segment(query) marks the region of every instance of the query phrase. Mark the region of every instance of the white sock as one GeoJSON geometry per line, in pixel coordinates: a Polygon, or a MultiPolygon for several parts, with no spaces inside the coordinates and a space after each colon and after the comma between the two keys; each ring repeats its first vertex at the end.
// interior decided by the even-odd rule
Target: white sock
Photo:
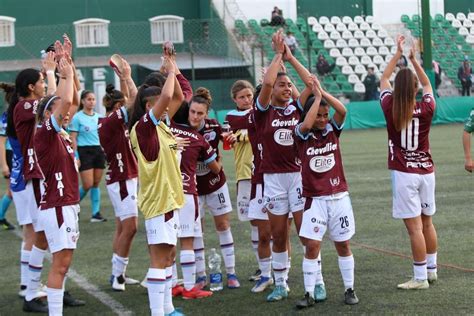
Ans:
{"type": "Polygon", "coordinates": [[[112,274],[116,277],[118,277],[122,275],[125,277],[125,271],[128,264],[128,262],[129,258],[122,257],[118,255],[115,254],[115,259],[113,262],[112,270],[112,274]]]}
{"type": "Polygon", "coordinates": [[[270,257],[266,258],[264,258],[259,260],[259,267],[261,271],[261,276],[266,277],[271,277],[271,268],[272,258],[270,257]]]}
{"type": "Polygon", "coordinates": [[[353,255],[349,255],[351,256],[343,257],[339,256],[338,259],[339,267],[342,277],[345,289],[352,288],[353,290],[354,286],[354,259],[353,255]]]}
{"type": "Polygon", "coordinates": [[[415,280],[427,280],[427,262],[425,261],[421,262],[413,262],[413,264],[414,276],[415,280]]]}
{"type": "Polygon", "coordinates": [[[178,273],[177,268],[176,261],[174,261],[172,267],[172,287],[175,287],[177,285],[178,281],[178,273]]]}
{"type": "Polygon", "coordinates": [[[316,284],[324,285],[324,282],[322,272],[322,265],[321,254],[321,250],[318,255],[317,260],[318,264],[316,274],[316,284]]]}
{"type": "Polygon", "coordinates": [[[258,227],[256,226],[251,226],[251,236],[252,248],[258,264],[259,261],[258,248],[259,235],[258,237],[258,227]]]}
{"type": "Polygon", "coordinates": [[[222,231],[218,231],[219,238],[221,249],[222,255],[224,259],[224,264],[226,268],[226,273],[229,274],[235,274],[235,263],[234,244],[232,234],[230,228],[226,229],[228,230],[222,231]]]}
{"type": "Polygon", "coordinates": [[[288,261],[288,253],[286,250],[285,252],[277,253],[278,252],[273,252],[272,259],[272,263],[275,279],[275,285],[278,286],[286,286],[286,281],[285,277],[287,268],[286,268],[288,261]]]}
{"type": "Polygon", "coordinates": [[[30,258],[28,266],[29,271],[28,272],[28,280],[26,296],[26,301],[30,301],[35,298],[39,289],[41,278],[41,274],[43,266],[43,261],[46,251],[33,246],[32,250],[30,254],[30,258]]]}
{"type": "Polygon", "coordinates": [[[148,288],[147,288],[149,300],[149,304],[152,316],[164,316],[164,303],[166,276],[166,269],[149,268],[147,276],[147,280],[148,288]]]}
{"type": "Polygon", "coordinates": [[[206,267],[205,258],[204,239],[203,241],[204,236],[200,237],[195,237],[193,242],[193,246],[195,255],[196,269],[196,273],[198,277],[205,276],[206,276],[206,267]]]}
{"type": "Polygon", "coordinates": [[[195,255],[193,250],[181,250],[180,255],[180,262],[182,270],[184,287],[186,290],[190,290],[195,286],[196,276],[196,272],[195,255]]]}
{"type": "Polygon", "coordinates": [[[164,312],[165,314],[169,314],[173,312],[174,308],[172,300],[172,273],[173,268],[171,267],[167,267],[166,270],[166,280],[164,298],[164,312]]]}
{"type": "Polygon", "coordinates": [[[65,286],[67,278],[67,274],[66,274],[63,279],[62,290],[65,291],[65,286]]]}
{"type": "Polygon", "coordinates": [[[304,279],[304,283],[305,291],[308,292],[314,299],[314,290],[316,282],[316,275],[318,267],[318,260],[316,259],[309,259],[305,257],[304,256],[302,264],[302,268],[304,279]]]}
{"type": "Polygon", "coordinates": [[[23,241],[22,243],[21,254],[20,260],[21,264],[20,265],[20,275],[21,279],[20,281],[20,285],[25,286],[27,286],[28,280],[28,267],[30,256],[31,251],[23,249],[24,245],[23,241]]]}
{"type": "Polygon", "coordinates": [[[285,278],[286,282],[288,280],[289,272],[291,268],[291,256],[288,256],[287,265],[286,263],[286,268],[287,268],[285,272],[285,278]]]}
{"type": "Polygon", "coordinates": [[[427,268],[428,272],[437,272],[437,253],[432,253],[434,254],[427,254],[427,268]]]}
{"type": "Polygon", "coordinates": [[[50,288],[48,287],[46,291],[47,293],[48,308],[49,312],[49,316],[62,316],[63,314],[63,302],[64,290],[62,289],[58,289],[50,288]]]}

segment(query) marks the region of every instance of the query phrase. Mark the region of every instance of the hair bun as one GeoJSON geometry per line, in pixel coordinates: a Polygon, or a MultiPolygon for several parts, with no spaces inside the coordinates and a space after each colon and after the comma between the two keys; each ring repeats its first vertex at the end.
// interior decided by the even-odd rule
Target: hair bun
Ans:
{"type": "Polygon", "coordinates": [[[15,85],[9,83],[1,82],[0,83],[0,89],[4,90],[4,92],[8,94],[8,93],[12,93],[15,89],[15,85]]]}
{"type": "Polygon", "coordinates": [[[115,88],[116,87],[112,84],[107,84],[106,89],[107,94],[112,94],[114,92],[115,88]]]}
{"type": "Polygon", "coordinates": [[[204,98],[208,103],[210,105],[212,101],[212,98],[210,92],[207,88],[202,87],[198,87],[195,92],[195,96],[198,96],[204,98]]]}

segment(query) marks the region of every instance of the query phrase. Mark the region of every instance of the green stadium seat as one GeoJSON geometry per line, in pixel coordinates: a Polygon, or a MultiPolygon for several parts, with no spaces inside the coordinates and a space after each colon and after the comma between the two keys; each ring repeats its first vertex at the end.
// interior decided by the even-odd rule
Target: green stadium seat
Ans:
{"type": "Polygon", "coordinates": [[[260,24],[262,27],[268,26],[270,23],[268,19],[261,19],[260,24]]]}
{"type": "Polygon", "coordinates": [[[444,17],[443,15],[438,13],[438,14],[435,15],[435,20],[438,22],[442,22],[444,21],[444,17]]]}
{"type": "Polygon", "coordinates": [[[420,15],[416,14],[415,13],[412,17],[412,21],[416,22],[420,22],[421,20],[420,15]]]}
{"type": "Polygon", "coordinates": [[[342,75],[337,75],[336,77],[336,81],[338,84],[342,84],[347,82],[347,80],[346,76],[341,74],[342,75]]]}
{"type": "Polygon", "coordinates": [[[442,29],[443,28],[449,28],[451,27],[451,23],[449,21],[445,20],[441,22],[442,29]]]}
{"type": "Polygon", "coordinates": [[[291,26],[295,24],[294,23],[292,19],[288,18],[286,20],[285,18],[285,23],[287,26],[291,26]]]}
{"type": "Polygon", "coordinates": [[[405,14],[401,16],[401,22],[406,24],[407,23],[411,20],[410,19],[408,15],[405,14]]]}
{"type": "Polygon", "coordinates": [[[341,89],[343,93],[352,93],[353,91],[353,87],[350,83],[346,82],[344,82],[343,84],[342,82],[341,89]]]}

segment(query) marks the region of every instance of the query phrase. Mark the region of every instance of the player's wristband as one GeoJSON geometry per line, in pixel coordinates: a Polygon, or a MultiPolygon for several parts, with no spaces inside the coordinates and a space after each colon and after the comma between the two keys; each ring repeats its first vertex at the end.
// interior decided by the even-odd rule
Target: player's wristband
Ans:
{"type": "Polygon", "coordinates": [[[55,75],[55,72],[53,70],[50,70],[46,71],[46,74],[49,75],[50,74],[55,75]]]}

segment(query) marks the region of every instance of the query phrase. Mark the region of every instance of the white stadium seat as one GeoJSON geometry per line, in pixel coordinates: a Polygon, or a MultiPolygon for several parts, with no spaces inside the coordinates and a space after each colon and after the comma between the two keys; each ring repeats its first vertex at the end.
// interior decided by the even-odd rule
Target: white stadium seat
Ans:
{"type": "Polygon", "coordinates": [[[354,91],[357,93],[365,93],[365,85],[363,83],[359,82],[354,85],[354,91]]]}
{"type": "Polygon", "coordinates": [[[354,73],[354,71],[350,65],[344,65],[341,70],[342,73],[346,75],[349,75],[354,73]]]}
{"type": "Polygon", "coordinates": [[[470,34],[474,34],[474,26],[470,28],[470,34]]]}
{"type": "Polygon", "coordinates": [[[329,55],[334,58],[336,58],[340,56],[341,56],[341,51],[340,53],[339,49],[335,48],[331,48],[333,49],[330,49],[329,55]]]}
{"type": "Polygon", "coordinates": [[[345,16],[342,18],[342,22],[345,24],[348,24],[352,22],[353,21],[351,17],[349,16],[345,16]]]}
{"type": "Polygon", "coordinates": [[[387,63],[385,62],[379,65],[379,71],[382,72],[384,71],[387,65],[387,63]]]}
{"type": "Polygon", "coordinates": [[[322,31],[318,33],[318,36],[317,36],[320,41],[323,41],[329,39],[329,35],[324,31],[322,31]]]}
{"type": "Polygon", "coordinates": [[[372,59],[367,55],[365,55],[361,57],[361,63],[364,65],[368,65],[372,63],[372,59]]]}
{"type": "Polygon", "coordinates": [[[458,28],[460,28],[462,25],[460,21],[456,19],[452,20],[454,21],[451,21],[453,27],[458,28]]]}
{"type": "Polygon", "coordinates": [[[329,33],[330,32],[334,31],[335,29],[334,25],[333,25],[329,23],[324,25],[324,30],[329,33]]]}
{"type": "Polygon", "coordinates": [[[365,35],[366,35],[367,38],[372,39],[376,37],[377,37],[376,32],[373,30],[367,30],[365,35]]]}
{"type": "Polygon", "coordinates": [[[384,46],[380,46],[378,51],[379,53],[379,55],[385,56],[389,54],[390,52],[388,48],[389,47],[384,46]]]}
{"type": "Polygon", "coordinates": [[[322,25],[320,24],[314,24],[312,28],[313,32],[318,33],[322,31],[324,31],[324,29],[322,25]]]}
{"type": "Polygon", "coordinates": [[[390,50],[391,55],[392,54],[395,54],[397,51],[397,46],[392,46],[390,50]]]}
{"type": "Polygon", "coordinates": [[[386,37],[384,40],[384,44],[387,46],[394,46],[395,44],[395,43],[394,39],[390,37],[386,37]]]}
{"type": "Polygon", "coordinates": [[[348,61],[349,65],[353,66],[357,66],[356,65],[360,64],[359,58],[356,56],[350,56],[348,61]]]}
{"type": "Polygon", "coordinates": [[[461,12],[460,12],[456,14],[456,19],[461,20],[459,21],[464,21],[466,18],[465,14],[461,12]]]}
{"type": "Polygon", "coordinates": [[[307,21],[308,25],[312,26],[313,25],[317,24],[318,23],[317,19],[313,16],[309,16],[311,17],[308,17],[307,21]]]}
{"type": "Polygon", "coordinates": [[[324,25],[330,23],[330,22],[329,18],[325,16],[321,16],[319,19],[319,23],[322,25],[324,25]]]}
{"type": "Polygon", "coordinates": [[[378,31],[382,29],[382,26],[378,23],[373,23],[371,27],[373,30],[378,31]]]}
{"type": "Polygon", "coordinates": [[[357,74],[363,74],[367,73],[367,71],[364,65],[360,64],[359,64],[355,66],[354,72],[357,74]]]}
{"type": "Polygon", "coordinates": [[[474,44],[474,35],[468,35],[466,38],[466,42],[470,44],[474,44]]]}
{"type": "Polygon", "coordinates": [[[388,54],[390,55],[386,55],[385,58],[385,62],[387,63],[392,59],[393,55],[394,54],[388,54]]]}
{"type": "Polygon", "coordinates": [[[453,21],[455,18],[455,16],[451,13],[446,13],[445,18],[445,19],[449,21],[453,21]]]}
{"type": "Polygon", "coordinates": [[[380,29],[380,31],[379,29],[377,33],[378,37],[379,37],[383,39],[387,37],[388,37],[388,32],[384,29],[380,29]]]}
{"type": "Polygon", "coordinates": [[[337,40],[341,38],[341,35],[338,31],[334,30],[330,32],[330,39],[335,40],[337,40]]]}
{"type": "Polygon", "coordinates": [[[374,23],[374,17],[370,15],[367,15],[365,18],[365,20],[366,22],[371,24],[374,23]]]}
{"type": "Polygon", "coordinates": [[[366,67],[369,68],[373,68],[374,70],[374,72],[379,72],[379,70],[377,66],[378,65],[371,63],[373,64],[370,64],[366,67]]]}
{"type": "Polygon", "coordinates": [[[345,39],[349,39],[353,38],[353,34],[349,31],[348,30],[344,30],[342,33],[342,38],[345,39]]]}
{"type": "Polygon", "coordinates": [[[383,40],[377,37],[372,40],[372,45],[378,47],[382,46],[384,45],[383,40]]]}
{"type": "Polygon", "coordinates": [[[360,24],[365,22],[362,16],[356,16],[354,17],[354,21],[356,24],[360,24]]]}
{"type": "Polygon", "coordinates": [[[366,38],[362,38],[360,41],[360,45],[363,47],[367,47],[372,46],[372,44],[370,40],[366,38]]]}
{"type": "Polygon", "coordinates": [[[350,22],[348,25],[348,30],[352,32],[357,31],[359,28],[357,24],[353,22],[350,22]]]}
{"type": "Polygon", "coordinates": [[[469,19],[467,19],[463,21],[463,26],[466,27],[472,27],[473,24],[471,20],[469,19]]]}
{"type": "Polygon", "coordinates": [[[328,39],[324,41],[324,48],[328,49],[336,47],[335,46],[335,45],[333,41],[329,39],[328,39]]]}
{"type": "Polygon", "coordinates": [[[460,27],[458,31],[459,34],[463,36],[467,36],[469,33],[468,29],[467,28],[463,26],[464,27],[460,27]]]}
{"type": "Polygon", "coordinates": [[[354,38],[350,38],[352,39],[349,39],[348,43],[349,47],[358,47],[360,45],[358,40],[354,38]]]}
{"type": "Polygon", "coordinates": [[[469,20],[474,21],[474,12],[470,12],[467,17],[469,20]]]}
{"type": "Polygon", "coordinates": [[[369,24],[366,22],[362,22],[359,26],[360,30],[366,31],[371,29],[369,24]]]}
{"type": "Polygon", "coordinates": [[[336,47],[340,48],[344,48],[348,46],[346,41],[343,39],[338,39],[336,42],[336,47]]]}
{"type": "Polygon", "coordinates": [[[354,53],[352,49],[353,48],[345,47],[347,48],[343,48],[342,52],[342,56],[349,57],[354,55],[354,53]]]}
{"type": "Polygon", "coordinates": [[[348,77],[348,82],[352,84],[354,84],[358,82],[360,82],[360,81],[359,77],[355,74],[350,74],[348,77]]]}
{"type": "Polygon", "coordinates": [[[359,56],[363,56],[366,55],[365,50],[361,47],[356,47],[354,51],[354,53],[355,55],[361,57],[359,56]]]}
{"type": "Polygon", "coordinates": [[[341,56],[337,57],[335,62],[337,66],[343,67],[343,66],[347,65],[347,59],[345,57],[341,56]]]}
{"type": "Polygon", "coordinates": [[[336,30],[340,32],[342,32],[346,30],[347,30],[347,26],[343,23],[339,23],[337,24],[336,25],[336,30]]]}
{"type": "Polygon", "coordinates": [[[379,55],[377,55],[373,57],[373,63],[377,65],[383,64],[385,61],[383,57],[379,55]]]}
{"type": "Polygon", "coordinates": [[[332,16],[330,20],[330,21],[333,25],[337,25],[338,23],[342,23],[341,19],[337,16],[332,16]]]}
{"type": "Polygon", "coordinates": [[[361,39],[365,37],[364,31],[363,33],[361,30],[356,30],[354,33],[354,38],[359,39],[361,39]]]}

